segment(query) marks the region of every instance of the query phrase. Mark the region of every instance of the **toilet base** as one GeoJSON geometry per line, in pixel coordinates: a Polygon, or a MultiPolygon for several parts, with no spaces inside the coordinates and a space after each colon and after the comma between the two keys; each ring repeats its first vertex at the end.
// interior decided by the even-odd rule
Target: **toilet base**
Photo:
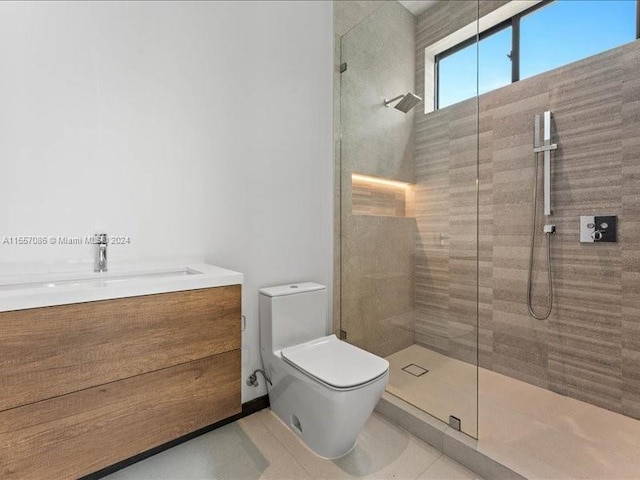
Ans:
{"type": "Polygon", "coordinates": [[[300,436],[300,434],[294,429],[293,429],[276,414],[270,409],[274,414],[278,421],[288,430],[295,434],[298,438],[300,442],[303,447],[314,455],[327,460],[337,460],[346,456],[350,454],[356,448],[357,444],[357,439],[347,452],[339,456],[335,457],[326,457],[321,455],[315,451],[310,448],[300,436]]]}
{"type": "Polygon", "coordinates": [[[304,374],[281,359],[274,358],[272,362],[278,365],[266,365],[274,383],[269,389],[269,397],[272,410],[280,420],[304,442],[315,454],[328,459],[340,458],[352,451],[356,444],[358,435],[377,404],[388,382],[388,372],[367,384],[351,390],[339,390],[333,389],[304,374]]]}

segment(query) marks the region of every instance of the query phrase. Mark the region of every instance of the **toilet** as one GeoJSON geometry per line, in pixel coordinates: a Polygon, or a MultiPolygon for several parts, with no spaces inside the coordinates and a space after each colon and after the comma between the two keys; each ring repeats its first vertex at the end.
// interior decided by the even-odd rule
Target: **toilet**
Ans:
{"type": "Polygon", "coordinates": [[[313,452],[322,457],[333,459],[344,456],[354,448],[359,433],[378,402],[388,382],[389,365],[386,360],[340,340],[334,335],[326,335],[327,307],[327,289],[322,285],[308,282],[260,289],[259,307],[261,352],[265,370],[271,381],[268,390],[271,409],[313,452]]]}

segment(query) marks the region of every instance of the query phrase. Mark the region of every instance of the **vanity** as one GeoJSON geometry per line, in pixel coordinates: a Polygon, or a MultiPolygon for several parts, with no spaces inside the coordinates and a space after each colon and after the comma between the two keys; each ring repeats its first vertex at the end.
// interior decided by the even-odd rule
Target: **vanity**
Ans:
{"type": "Polygon", "coordinates": [[[102,273],[41,275],[4,278],[0,280],[0,479],[70,479],[84,476],[218,422],[241,411],[240,373],[241,363],[241,274],[213,266],[197,265],[124,269],[102,273]]]}

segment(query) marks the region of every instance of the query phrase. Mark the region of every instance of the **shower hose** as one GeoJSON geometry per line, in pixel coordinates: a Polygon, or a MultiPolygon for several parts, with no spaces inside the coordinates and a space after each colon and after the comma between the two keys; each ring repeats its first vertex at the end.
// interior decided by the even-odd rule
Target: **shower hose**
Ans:
{"type": "Polygon", "coordinates": [[[548,298],[547,308],[544,314],[540,315],[535,312],[532,305],[533,275],[534,258],[535,236],[536,214],[538,183],[538,153],[535,153],[535,159],[534,182],[532,208],[533,212],[532,217],[531,236],[529,262],[527,294],[527,300],[528,310],[531,316],[538,320],[545,320],[550,316],[553,306],[553,285],[551,267],[551,238],[552,232],[545,232],[547,253],[548,298]]]}

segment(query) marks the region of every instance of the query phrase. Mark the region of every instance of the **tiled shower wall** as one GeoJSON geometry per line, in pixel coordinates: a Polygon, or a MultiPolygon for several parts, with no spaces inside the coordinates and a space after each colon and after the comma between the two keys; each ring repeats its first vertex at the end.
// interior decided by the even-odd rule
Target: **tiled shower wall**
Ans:
{"type": "MultiPolygon", "coordinates": [[[[636,42],[514,84],[479,97],[480,123],[476,123],[476,99],[472,99],[425,115],[421,112],[415,116],[417,229],[415,259],[416,342],[465,361],[475,361],[476,277],[479,283],[479,366],[640,419],[640,42],[636,42]],[[551,241],[554,282],[554,312],[547,321],[538,321],[527,315],[526,296],[533,171],[533,116],[546,110],[554,112],[555,140],[560,147],[553,155],[553,220],[558,232],[551,241]],[[618,214],[619,222],[618,244],[579,244],[579,215],[618,214]],[[476,264],[476,176],[479,171],[479,256],[476,264]],[[479,128],[479,169],[476,165],[476,133],[479,128]]],[[[424,47],[454,31],[447,21],[453,1],[435,6],[417,19],[417,94],[423,94],[424,47]]],[[[538,223],[534,304],[542,311],[546,302],[545,253],[540,219],[538,223]]],[[[500,5],[505,2],[481,2],[481,15],[500,5]]]]}

